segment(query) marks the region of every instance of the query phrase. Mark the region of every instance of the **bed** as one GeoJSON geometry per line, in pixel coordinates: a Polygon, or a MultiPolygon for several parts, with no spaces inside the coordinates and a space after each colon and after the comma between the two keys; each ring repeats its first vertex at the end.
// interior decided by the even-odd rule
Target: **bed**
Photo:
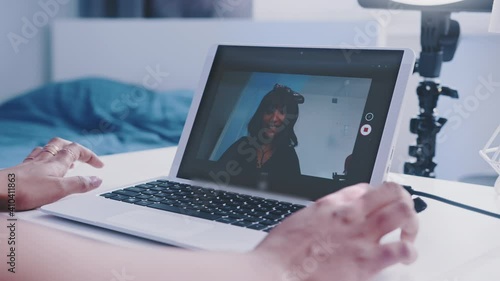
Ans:
{"type": "Polygon", "coordinates": [[[57,136],[80,143],[101,155],[157,148],[176,145],[181,134],[193,94],[197,86],[208,48],[216,43],[237,44],[253,44],[331,46],[375,46],[381,44],[382,37],[377,34],[364,34],[363,41],[359,42],[360,34],[368,25],[373,26],[373,22],[365,21],[341,22],[254,22],[247,20],[135,20],[56,20],[51,27],[51,42],[50,83],[20,95],[0,105],[0,144],[2,148],[0,167],[7,167],[20,163],[34,147],[45,145],[52,137],[57,136]]]}
{"type": "Polygon", "coordinates": [[[193,91],[183,90],[160,92],[151,91],[140,86],[101,78],[87,78],[58,83],[52,83],[36,89],[0,105],[0,145],[2,149],[2,156],[0,160],[0,167],[9,167],[22,161],[34,147],[45,145],[52,137],[57,136],[80,143],[101,155],[171,146],[177,144],[186,118],[193,91]]]}

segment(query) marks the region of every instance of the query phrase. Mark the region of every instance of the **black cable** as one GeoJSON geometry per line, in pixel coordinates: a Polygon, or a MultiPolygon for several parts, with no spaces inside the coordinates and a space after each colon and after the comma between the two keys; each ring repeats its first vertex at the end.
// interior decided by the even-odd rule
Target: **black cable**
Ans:
{"type": "Polygon", "coordinates": [[[412,195],[419,196],[431,199],[438,201],[457,207],[481,214],[499,219],[500,219],[500,214],[494,213],[480,209],[460,203],[447,199],[431,194],[414,190],[409,186],[404,186],[405,189],[412,195]]]}

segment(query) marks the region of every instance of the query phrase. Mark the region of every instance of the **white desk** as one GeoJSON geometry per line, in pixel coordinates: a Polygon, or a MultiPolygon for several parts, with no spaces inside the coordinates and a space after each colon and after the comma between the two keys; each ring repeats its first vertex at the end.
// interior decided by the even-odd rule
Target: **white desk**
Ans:
{"type": "MultiPolygon", "coordinates": [[[[419,260],[411,266],[395,266],[383,272],[376,280],[383,281],[500,281],[500,220],[487,217],[430,200],[426,200],[429,209],[420,214],[421,231],[416,245],[420,255],[419,260]]],[[[103,185],[96,192],[101,192],[124,185],[168,174],[176,147],[108,156],[102,158],[105,163],[105,168],[98,170],[79,164],[69,175],[95,175],[103,178],[103,185]]],[[[411,185],[417,190],[443,196],[447,198],[495,212],[500,212],[500,199],[496,197],[493,188],[489,187],[421,178],[395,174],[391,174],[390,179],[399,183],[411,185]]],[[[55,228],[77,235],[91,238],[127,247],[155,247],[157,243],[102,229],[45,215],[38,211],[18,213],[18,217],[55,228]]]]}

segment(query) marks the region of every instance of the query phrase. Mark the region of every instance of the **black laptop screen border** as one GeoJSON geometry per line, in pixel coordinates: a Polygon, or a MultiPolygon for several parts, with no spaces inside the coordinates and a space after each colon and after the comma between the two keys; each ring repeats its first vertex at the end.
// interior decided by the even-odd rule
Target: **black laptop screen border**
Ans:
{"type": "MultiPolygon", "coordinates": [[[[354,167],[343,180],[329,179],[303,175],[298,181],[289,182],[285,179],[280,183],[268,188],[270,192],[313,200],[352,184],[370,181],[387,118],[404,53],[404,50],[355,50],[345,49],[269,47],[218,46],[209,76],[179,168],[177,177],[192,180],[205,181],[221,185],[228,184],[210,175],[215,164],[211,161],[197,158],[197,153],[201,145],[203,133],[208,121],[210,113],[215,103],[217,90],[224,74],[230,71],[278,73],[342,77],[365,78],[372,79],[363,115],[370,113],[378,117],[370,122],[372,130],[369,136],[363,136],[358,132],[354,146],[350,166],[354,167]]],[[[241,186],[247,188],[257,188],[252,186],[241,186]]],[[[363,123],[361,121],[359,132],[363,123]]]]}

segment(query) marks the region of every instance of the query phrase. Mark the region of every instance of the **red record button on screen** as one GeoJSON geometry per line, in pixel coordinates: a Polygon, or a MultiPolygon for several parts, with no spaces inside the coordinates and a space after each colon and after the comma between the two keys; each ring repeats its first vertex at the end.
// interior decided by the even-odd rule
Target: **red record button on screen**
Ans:
{"type": "Polygon", "coordinates": [[[362,126],[360,131],[363,136],[367,136],[371,133],[372,129],[372,127],[368,124],[366,124],[362,126]]]}

